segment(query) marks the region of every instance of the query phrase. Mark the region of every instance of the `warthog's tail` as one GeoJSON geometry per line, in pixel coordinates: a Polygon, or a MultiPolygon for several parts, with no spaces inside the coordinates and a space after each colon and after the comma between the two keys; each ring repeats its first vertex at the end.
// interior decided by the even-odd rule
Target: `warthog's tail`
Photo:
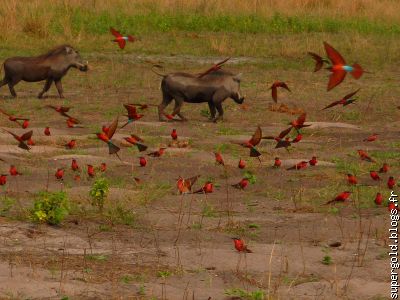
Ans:
{"type": "Polygon", "coordinates": [[[165,69],[162,65],[156,64],[154,64],[151,69],[156,75],[163,77],[164,77],[168,74],[163,73],[165,74],[160,73],[155,70],[155,68],[164,70],[165,69]]]}

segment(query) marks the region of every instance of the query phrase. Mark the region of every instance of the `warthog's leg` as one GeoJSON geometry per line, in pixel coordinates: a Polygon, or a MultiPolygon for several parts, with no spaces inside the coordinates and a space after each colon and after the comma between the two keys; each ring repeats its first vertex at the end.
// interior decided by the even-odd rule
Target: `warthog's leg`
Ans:
{"type": "Polygon", "coordinates": [[[163,93],[163,100],[162,102],[158,107],[159,121],[166,121],[165,117],[164,116],[164,110],[169,104],[172,100],[173,99],[170,95],[163,93]]]}
{"type": "Polygon", "coordinates": [[[38,98],[42,98],[44,93],[46,93],[50,88],[53,81],[53,79],[47,79],[47,80],[42,91],[42,92],[39,93],[38,98]]]}
{"type": "Polygon", "coordinates": [[[174,115],[178,115],[183,121],[187,121],[187,119],[183,116],[181,112],[180,112],[184,102],[184,99],[181,97],[175,97],[175,104],[174,109],[172,114],[174,115]]]}
{"type": "Polygon", "coordinates": [[[218,112],[218,117],[214,119],[214,122],[218,122],[216,121],[221,120],[223,119],[223,116],[224,112],[222,107],[222,103],[216,103],[215,106],[216,104],[216,108],[218,112]]]}
{"type": "Polygon", "coordinates": [[[62,79],[57,79],[59,80],[55,80],[55,84],[58,91],[59,95],[60,98],[64,98],[62,85],[61,80],[62,79]]]}
{"type": "Polygon", "coordinates": [[[210,119],[213,120],[215,119],[216,112],[216,108],[213,102],[211,101],[209,101],[208,104],[210,112],[210,119]]]}
{"type": "Polygon", "coordinates": [[[14,86],[21,80],[19,79],[12,79],[8,81],[8,84],[10,92],[13,97],[16,97],[17,95],[15,91],[14,86]]]}

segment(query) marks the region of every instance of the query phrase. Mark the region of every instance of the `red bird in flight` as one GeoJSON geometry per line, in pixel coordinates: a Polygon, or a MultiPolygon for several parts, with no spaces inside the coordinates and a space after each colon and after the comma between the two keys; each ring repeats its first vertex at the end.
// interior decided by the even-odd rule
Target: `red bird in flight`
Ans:
{"type": "Polygon", "coordinates": [[[110,28],[110,32],[114,35],[115,39],[111,41],[118,43],[120,49],[124,49],[126,45],[126,41],[133,42],[136,40],[137,40],[137,38],[131,35],[124,36],[119,32],[113,28],[111,26],[110,28]]]}
{"type": "Polygon", "coordinates": [[[116,154],[118,157],[118,152],[120,149],[119,147],[114,144],[111,140],[117,128],[118,124],[118,115],[117,117],[110,126],[107,131],[107,133],[102,132],[100,133],[96,133],[96,135],[99,139],[107,144],[109,148],[109,154],[116,154]]]}
{"type": "Polygon", "coordinates": [[[23,134],[24,135],[19,136],[7,130],[2,129],[6,132],[10,134],[19,142],[18,147],[29,151],[30,149],[30,147],[24,142],[26,142],[31,139],[33,132],[32,130],[23,134]]]}
{"type": "Polygon", "coordinates": [[[277,103],[278,99],[277,90],[279,88],[283,88],[290,92],[292,92],[291,91],[285,82],[279,81],[275,81],[271,86],[269,89],[271,89],[271,95],[275,103],[277,103]]]}
{"type": "Polygon", "coordinates": [[[322,109],[324,110],[333,107],[337,105],[347,106],[348,105],[355,102],[357,99],[358,98],[353,98],[354,95],[357,94],[360,89],[359,89],[355,91],[349,94],[348,94],[341,99],[337,101],[332,102],[332,103],[327,106],[322,109]]]}
{"type": "Polygon", "coordinates": [[[227,62],[230,58],[231,57],[229,57],[224,60],[217,63],[207,70],[203,72],[198,75],[198,78],[202,78],[204,76],[217,71],[221,69],[222,65],[227,62]]]}
{"type": "Polygon", "coordinates": [[[136,135],[132,134],[130,135],[132,136],[123,138],[129,143],[133,145],[136,145],[140,153],[141,152],[147,150],[148,146],[145,145],[140,142],[143,142],[143,139],[142,139],[136,135]]]}
{"type": "Polygon", "coordinates": [[[121,129],[128,125],[129,124],[133,122],[138,120],[144,116],[143,114],[138,114],[134,105],[128,104],[124,104],[124,106],[128,113],[126,116],[128,117],[128,120],[125,124],[120,127],[121,129]]]}
{"type": "Polygon", "coordinates": [[[317,54],[312,52],[308,52],[308,53],[315,61],[315,65],[314,72],[316,72],[320,70],[323,66],[324,63],[330,64],[329,60],[325,58],[324,58],[317,54]]]}
{"type": "Polygon", "coordinates": [[[8,117],[9,120],[16,123],[24,129],[26,129],[27,128],[29,124],[29,120],[28,118],[18,117],[12,115],[8,113],[2,109],[0,109],[0,113],[1,113],[8,117]],[[22,124],[18,122],[21,121],[25,121],[22,124]]]}
{"type": "Polygon", "coordinates": [[[358,64],[354,64],[351,66],[347,65],[344,59],[339,52],[330,45],[324,41],[324,46],[328,57],[332,64],[328,69],[332,73],[330,76],[327,88],[327,92],[332,89],[341,83],[344,79],[347,73],[350,73],[355,79],[359,79],[362,75],[364,71],[363,71],[362,67],[358,64]]]}
{"type": "Polygon", "coordinates": [[[254,147],[257,146],[259,144],[262,138],[262,132],[260,126],[258,126],[255,132],[251,138],[251,139],[245,142],[231,142],[233,143],[241,145],[242,147],[249,148],[250,150],[250,157],[257,157],[261,156],[261,153],[254,147]]]}

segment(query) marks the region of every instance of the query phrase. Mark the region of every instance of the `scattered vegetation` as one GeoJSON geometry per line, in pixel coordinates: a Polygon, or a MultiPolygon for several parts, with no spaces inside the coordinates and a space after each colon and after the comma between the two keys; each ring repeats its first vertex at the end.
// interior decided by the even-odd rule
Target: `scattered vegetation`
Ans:
{"type": "Polygon", "coordinates": [[[96,207],[101,211],[103,210],[104,203],[108,195],[109,191],[109,184],[106,178],[102,177],[98,177],[93,184],[89,194],[92,200],[91,204],[96,207]]]}
{"type": "Polygon", "coordinates": [[[44,222],[51,225],[59,225],[68,214],[70,207],[69,201],[67,195],[63,190],[59,192],[39,192],[35,200],[33,208],[31,211],[31,216],[34,221],[39,222],[44,222]]]}
{"type": "Polygon", "coordinates": [[[247,291],[244,290],[239,288],[232,288],[234,289],[229,289],[225,290],[225,295],[233,297],[239,297],[240,299],[249,300],[262,300],[266,299],[265,293],[263,290],[247,291]]]}

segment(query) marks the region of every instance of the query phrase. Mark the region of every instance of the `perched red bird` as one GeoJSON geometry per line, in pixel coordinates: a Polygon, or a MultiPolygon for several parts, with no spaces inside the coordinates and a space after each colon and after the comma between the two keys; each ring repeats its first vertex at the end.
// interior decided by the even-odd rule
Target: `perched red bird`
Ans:
{"type": "Polygon", "coordinates": [[[232,187],[243,190],[244,189],[248,186],[249,182],[250,181],[246,178],[242,178],[238,183],[232,185],[232,187]]]}
{"type": "Polygon", "coordinates": [[[307,167],[308,163],[307,161],[302,161],[300,162],[295,165],[291,167],[286,169],[287,170],[298,170],[303,169],[307,167]]]}
{"type": "Polygon", "coordinates": [[[390,210],[395,210],[399,211],[398,205],[397,207],[394,202],[390,201],[388,204],[388,209],[390,213],[392,211],[390,210]]]}
{"type": "Polygon", "coordinates": [[[22,125],[21,125],[23,129],[24,129],[28,128],[29,124],[29,119],[27,119],[23,121],[22,125]]]}
{"type": "Polygon", "coordinates": [[[315,61],[315,65],[314,72],[316,72],[320,70],[323,66],[324,62],[325,63],[329,64],[329,60],[326,60],[328,59],[322,57],[317,54],[312,52],[308,52],[308,53],[315,61]]]}
{"type": "Polygon", "coordinates": [[[338,195],[332,200],[328,201],[326,204],[334,203],[335,202],[344,202],[350,197],[351,193],[352,192],[346,191],[344,192],[343,192],[338,195]]]}
{"type": "Polygon", "coordinates": [[[144,116],[143,114],[138,114],[134,105],[128,104],[124,104],[125,109],[126,109],[128,114],[126,115],[128,118],[127,122],[119,128],[121,128],[121,129],[128,125],[129,124],[133,122],[138,120],[144,116]]]}
{"type": "Polygon", "coordinates": [[[378,192],[376,195],[375,199],[374,201],[376,205],[381,205],[383,201],[383,197],[381,193],[378,192]]]}
{"type": "Polygon", "coordinates": [[[384,163],[382,167],[380,168],[379,172],[382,173],[386,173],[388,172],[390,167],[389,166],[387,163],[384,163]]]}
{"type": "Polygon", "coordinates": [[[281,161],[279,158],[280,157],[275,157],[274,163],[273,167],[277,168],[281,167],[282,162],[281,161]]]}
{"type": "Polygon", "coordinates": [[[250,249],[249,250],[247,246],[244,241],[244,240],[234,237],[236,238],[231,238],[233,239],[235,248],[238,252],[253,253],[250,249]]]}
{"type": "Polygon", "coordinates": [[[56,179],[59,180],[63,180],[64,173],[64,169],[62,168],[58,168],[55,174],[56,179]]]}
{"type": "Polygon", "coordinates": [[[231,142],[233,143],[241,145],[242,147],[249,148],[250,150],[250,157],[257,157],[261,156],[261,153],[254,147],[257,146],[259,144],[262,138],[262,132],[260,127],[259,125],[256,129],[255,133],[253,135],[250,140],[243,142],[231,142]]]}
{"type": "Polygon", "coordinates": [[[358,181],[355,175],[349,174],[347,174],[347,180],[350,185],[355,185],[359,182],[358,181]]]}
{"type": "Polygon", "coordinates": [[[212,193],[213,191],[213,183],[209,181],[208,181],[204,183],[203,187],[198,190],[192,193],[206,193],[204,194],[212,193]]]}
{"type": "Polygon", "coordinates": [[[7,174],[1,174],[0,177],[0,186],[4,186],[7,182],[7,174]]]}
{"type": "Polygon", "coordinates": [[[65,146],[67,149],[73,149],[76,145],[76,141],[77,140],[73,139],[72,140],[68,142],[65,146]]]}
{"type": "Polygon", "coordinates": [[[377,172],[375,171],[370,171],[370,177],[375,181],[379,181],[380,179],[380,178],[377,172]]]}
{"type": "Polygon", "coordinates": [[[109,150],[109,154],[116,154],[118,157],[118,151],[121,149],[113,143],[112,140],[111,140],[117,128],[118,124],[118,115],[117,117],[112,123],[109,128],[108,127],[107,133],[102,132],[100,133],[96,133],[96,136],[102,141],[106,143],[107,143],[109,150]]]}
{"type": "Polygon", "coordinates": [[[136,40],[137,40],[137,38],[131,35],[124,36],[119,32],[113,28],[111,26],[110,28],[110,32],[114,35],[115,39],[111,41],[118,43],[120,49],[124,49],[126,44],[126,41],[133,42],[136,40]]]}
{"type": "Polygon", "coordinates": [[[225,166],[224,161],[222,155],[218,152],[214,152],[215,156],[216,165],[217,164],[219,164],[225,166]]]}
{"type": "Polygon", "coordinates": [[[314,155],[311,160],[309,160],[310,167],[311,166],[316,166],[318,162],[317,159],[316,155],[315,157],[314,155]]]}
{"type": "Polygon", "coordinates": [[[238,168],[243,169],[245,168],[246,164],[244,160],[240,159],[238,164],[238,168]]]}
{"type": "Polygon", "coordinates": [[[173,140],[177,140],[178,137],[176,129],[173,129],[171,133],[171,137],[173,140]]]}
{"type": "Polygon", "coordinates": [[[362,150],[357,150],[358,153],[362,161],[363,160],[371,162],[375,162],[375,160],[374,160],[370,157],[366,151],[362,150]]]}
{"type": "Polygon", "coordinates": [[[332,73],[330,76],[327,88],[328,91],[332,89],[338,85],[343,81],[345,77],[348,72],[356,79],[360,78],[364,72],[361,66],[357,64],[353,64],[352,66],[346,65],[345,61],[338,51],[333,48],[332,46],[325,42],[324,41],[324,46],[328,57],[332,64],[328,69],[332,73]]]}
{"type": "Polygon", "coordinates": [[[32,130],[23,134],[24,135],[19,136],[7,130],[2,129],[6,132],[10,134],[19,142],[18,147],[26,150],[30,150],[29,146],[24,142],[26,142],[30,140],[32,136],[33,132],[32,130]]]}
{"type": "Polygon", "coordinates": [[[375,133],[373,134],[372,135],[368,137],[363,140],[365,142],[372,142],[377,140],[378,136],[379,135],[375,133]]]}
{"type": "Polygon", "coordinates": [[[9,120],[16,123],[21,126],[25,129],[29,126],[29,120],[28,118],[18,117],[12,115],[6,112],[2,109],[0,109],[0,113],[1,113],[7,116],[9,120]],[[20,124],[19,121],[24,121],[23,124],[20,124]],[[27,127],[24,127],[25,126],[27,127]]]}
{"type": "Polygon", "coordinates": [[[139,163],[141,167],[145,167],[147,163],[147,161],[145,157],[140,157],[139,159],[139,163]]]}
{"type": "Polygon", "coordinates": [[[358,93],[359,89],[353,92],[348,94],[341,99],[337,101],[332,102],[332,103],[327,106],[322,109],[324,110],[333,107],[337,105],[347,106],[348,105],[355,102],[357,99],[357,97],[353,98],[354,95],[358,93]]]}
{"type": "Polygon", "coordinates": [[[133,145],[136,145],[140,153],[141,152],[147,150],[148,146],[143,144],[143,139],[142,139],[136,135],[132,134],[130,135],[132,136],[123,138],[129,143],[133,145]]]}
{"type": "Polygon", "coordinates": [[[285,82],[279,81],[275,81],[271,86],[269,89],[271,89],[271,95],[275,103],[277,103],[278,99],[277,91],[278,87],[281,88],[283,88],[290,92],[292,92],[291,91],[285,82]]]}
{"type": "Polygon", "coordinates": [[[146,155],[153,157],[160,157],[166,152],[164,151],[168,148],[162,147],[160,148],[159,149],[159,150],[149,153],[146,155]]]}
{"type": "Polygon", "coordinates": [[[95,170],[93,166],[93,165],[88,164],[87,167],[87,173],[89,177],[94,177],[95,175],[95,170]]]}
{"type": "Polygon", "coordinates": [[[393,176],[391,176],[388,178],[387,185],[389,189],[392,189],[396,184],[395,180],[393,176]]]}
{"type": "Polygon", "coordinates": [[[222,65],[227,62],[230,58],[230,57],[224,60],[213,65],[212,67],[205,71],[199,74],[198,73],[198,78],[200,78],[204,76],[217,71],[221,69],[222,65]]]}
{"type": "Polygon", "coordinates": [[[11,165],[9,171],[10,175],[13,176],[22,175],[22,173],[18,172],[16,167],[13,165],[11,165]]]}
{"type": "Polygon", "coordinates": [[[79,166],[76,160],[77,159],[72,159],[71,168],[74,172],[75,171],[79,170],[79,166]]]}
{"type": "Polygon", "coordinates": [[[105,172],[107,168],[107,166],[105,162],[103,162],[102,164],[101,162],[100,169],[101,172],[105,172]]]}
{"type": "Polygon", "coordinates": [[[44,133],[46,136],[50,136],[51,134],[50,129],[51,128],[47,127],[44,129],[44,133]]]}
{"type": "Polygon", "coordinates": [[[177,181],[177,187],[180,194],[190,193],[193,185],[197,180],[200,176],[201,175],[198,175],[193,177],[185,179],[180,176],[179,177],[177,181]]]}

